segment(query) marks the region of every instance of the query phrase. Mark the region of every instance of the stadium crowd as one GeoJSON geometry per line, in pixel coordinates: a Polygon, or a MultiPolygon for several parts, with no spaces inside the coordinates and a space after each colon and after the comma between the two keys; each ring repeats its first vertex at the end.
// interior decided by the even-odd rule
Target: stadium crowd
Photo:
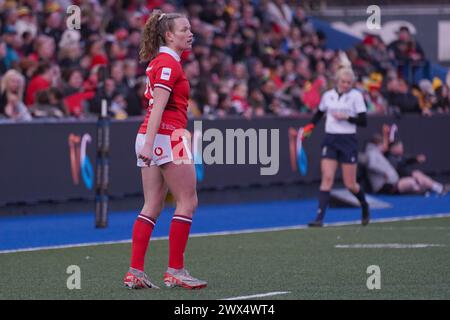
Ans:
{"type": "MultiPolygon", "coordinates": [[[[192,51],[182,57],[186,74],[191,83],[192,97],[189,110],[191,116],[220,117],[239,115],[249,118],[267,115],[294,116],[313,112],[318,106],[322,92],[333,86],[333,76],[338,66],[338,52],[326,49],[326,37],[323,32],[315,30],[303,7],[297,1],[283,0],[140,0],[123,1],[105,0],[54,1],[31,0],[16,1],[0,0],[1,23],[0,30],[0,117],[26,121],[35,118],[89,117],[99,113],[101,99],[107,98],[111,114],[118,119],[144,114],[147,104],[143,95],[146,85],[145,70],[146,64],[137,62],[142,26],[153,9],[158,8],[165,12],[185,11],[190,19],[195,39],[192,51]],[[66,8],[73,3],[81,8],[81,29],[72,30],[67,27],[68,15],[66,8]]],[[[398,39],[389,45],[385,44],[379,36],[368,34],[362,42],[347,52],[358,77],[356,87],[363,91],[369,112],[380,114],[414,112],[429,115],[436,113],[448,113],[450,109],[449,76],[446,81],[425,78],[412,85],[403,66],[420,66],[424,71],[429,64],[422,49],[405,26],[398,31],[398,39]]]]}

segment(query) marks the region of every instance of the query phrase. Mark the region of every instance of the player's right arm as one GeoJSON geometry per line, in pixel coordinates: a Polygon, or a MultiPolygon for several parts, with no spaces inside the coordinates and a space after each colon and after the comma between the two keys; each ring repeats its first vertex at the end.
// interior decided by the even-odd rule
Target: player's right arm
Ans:
{"type": "Polygon", "coordinates": [[[151,111],[151,116],[149,117],[146,134],[145,135],[145,142],[143,146],[139,152],[139,157],[149,166],[152,158],[153,148],[155,137],[159,129],[162,116],[163,113],[170,96],[170,92],[164,89],[156,87],[153,91],[153,107],[151,111]]]}
{"type": "Polygon", "coordinates": [[[151,114],[148,121],[146,134],[145,135],[145,142],[139,153],[139,157],[148,165],[150,165],[153,154],[153,147],[155,138],[160,126],[163,112],[169,100],[170,95],[177,80],[180,76],[179,68],[175,65],[171,64],[171,62],[167,62],[163,64],[155,65],[153,70],[150,69],[147,75],[149,80],[148,89],[151,93],[152,99],[149,104],[152,104],[151,114]]]}

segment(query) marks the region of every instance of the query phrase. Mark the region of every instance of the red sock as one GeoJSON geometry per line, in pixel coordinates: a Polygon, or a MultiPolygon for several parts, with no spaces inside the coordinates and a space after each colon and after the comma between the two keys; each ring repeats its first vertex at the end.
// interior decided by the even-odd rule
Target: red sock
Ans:
{"type": "Polygon", "coordinates": [[[188,239],[192,220],[190,217],[179,215],[174,215],[171,223],[169,235],[169,268],[180,269],[184,268],[184,253],[188,239]]]}
{"type": "Polygon", "coordinates": [[[154,220],[148,217],[144,216],[140,214],[137,218],[133,228],[132,241],[131,267],[140,271],[144,271],[144,266],[145,256],[151,235],[155,224],[154,220]]]}

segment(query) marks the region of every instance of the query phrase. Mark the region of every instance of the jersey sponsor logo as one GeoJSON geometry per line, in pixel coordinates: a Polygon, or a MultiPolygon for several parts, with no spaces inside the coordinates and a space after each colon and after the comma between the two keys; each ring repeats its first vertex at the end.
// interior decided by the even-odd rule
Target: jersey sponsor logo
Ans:
{"type": "Polygon", "coordinates": [[[160,147],[156,147],[154,150],[155,155],[159,157],[160,156],[163,154],[163,149],[160,147]]]}
{"type": "Polygon", "coordinates": [[[163,68],[161,74],[161,79],[164,80],[168,81],[170,79],[171,73],[171,68],[163,68]]]}
{"type": "Polygon", "coordinates": [[[173,125],[163,122],[161,122],[160,127],[160,129],[168,130],[172,130],[172,131],[176,130],[176,127],[173,125]]]}
{"type": "Polygon", "coordinates": [[[162,156],[155,159],[157,160],[153,160],[157,163],[167,158],[169,158],[169,156],[168,155],[164,155],[162,156]]]}

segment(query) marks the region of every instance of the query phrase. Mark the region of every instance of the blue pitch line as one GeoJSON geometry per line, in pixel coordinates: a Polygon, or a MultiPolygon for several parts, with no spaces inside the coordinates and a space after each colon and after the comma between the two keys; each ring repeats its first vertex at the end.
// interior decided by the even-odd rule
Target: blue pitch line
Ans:
{"type": "MultiPolygon", "coordinates": [[[[94,213],[81,212],[56,215],[52,214],[40,215],[5,217],[0,217],[0,251],[51,246],[126,240],[131,238],[131,231],[138,211],[134,212],[114,212],[110,214],[109,225],[108,229],[94,229],[94,213]]],[[[305,225],[314,218],[317,204],[317,200],[296,200],[222,205],[210,205],[200,206],[195,214],[191,233],[207,233],[305,225]]],[[[418,215],[427,215],[450,212],[450,196],[443,197],[399,196],[385,196],[379,198],[391,204],[393,208],[372,210],[372,219],[397,218],[418,215]]],[[[360,209],[355,208],[328,209],[325,223],[347,222],[360,219],[360,209]]],[[[169,208],[164,210],[153,233],[154,237],[167,237],[173,208],[169,208]]]]}

